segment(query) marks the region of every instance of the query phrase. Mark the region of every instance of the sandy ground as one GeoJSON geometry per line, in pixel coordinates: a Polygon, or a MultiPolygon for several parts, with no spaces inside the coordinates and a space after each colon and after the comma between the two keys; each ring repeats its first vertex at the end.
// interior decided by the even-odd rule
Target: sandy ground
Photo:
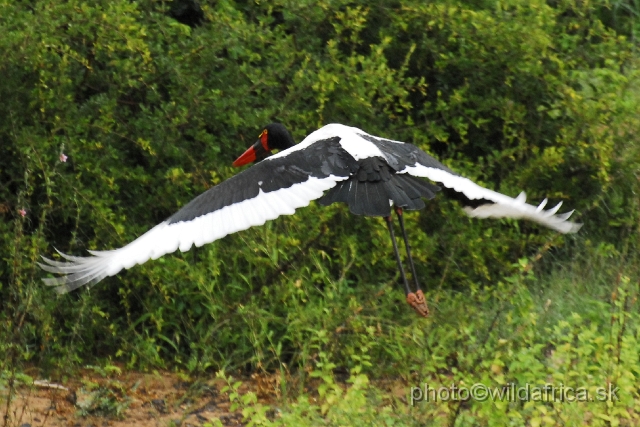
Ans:
{"type": "MultiPolygon", "coordinates": [[[[164,373],[148,374],[130,373],[111,378],[103,378],[90,371],[79,381],[73,380],[63,383],[42,384],[28,387],[22,386],[17,389],[8,408],[6,390],[0,390],[0,427],[71,426],[75,427],[174,426],[201,426],[207,423],[218,426],[217,419],[225,426],[243,426],[241,412],[230,412],[228,395],[219,392],[226,383],[215,379],[197,384],[184,382],[177,374],[164,373]],[[54,388],[61,386],[67,389],[54,388]]],[[[249,381],[249,386],[260,385],[260,381],[249,381]]],[[[248,386],[244,384],[240,391],[246,391],[248,386]]]]}
{"type": "MultiPolygon", "coordinates": [[[[184,427],[211,426],[244,426],[241,410],[230,411],[229,395],[221,391],[226,385],[225,381],[214,376],[186,381],[184,376],[170,372],[140,373],[130,372],[106,377],[88,369],[67,380],[47,382],[43,378],[30,386],[21,386],[14,390],[10,405],[7,405],[7,390],[0,388],[0,427],[30,427],[49,426],[80,427],[119,427],[132,426],[149,427],[180,426],[184,427]]],[[[242,378],[242,384],[238,391],[242,394],[251,391],[255,393],[260,403],[277,406],[281,402],[279,374],[255,374],[250,378],[242,378]]],[[[407,385],[401,378],[374,381],[375,387],[384,392],[391,405],[395,400],[406,405],[407,385]]],[[[307,384],[303,391],[314,401],[317,396],[315,384],[307,384]]],[[[341,382],[342,387],[347,388],[347,383],[341,382]]]]}

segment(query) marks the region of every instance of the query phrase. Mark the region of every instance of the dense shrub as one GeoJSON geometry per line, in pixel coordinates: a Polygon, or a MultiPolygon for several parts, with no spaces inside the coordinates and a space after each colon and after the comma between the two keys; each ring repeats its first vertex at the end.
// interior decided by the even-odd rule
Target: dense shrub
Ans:
{"type": "MultiPolygon", "coordinates": [[[[45,274],[34,265],[40,254],[52,256],[54,249],[84,255],[86,249],[120,247],[171,214],[194,196],[236,173],[229,165],[271,120],[286,123],[297,140],[324,123],[337,122],[358,126],[374,134],[415,143],[440,157],[446,164],[493,189],[515,196],[526,188],[532,200],[566,201],[586,225],[580,234],[594,243],[613,242],[624,252],[638,243],[638,85],[634,45],[601,20],[607,6],[575,1],[422,2],[374,3],[359,1],[202,2],[203,21],[192,28],[173,19],[170,3],[149,1],[0,2],[0,53],[0,183],[0,352],[16,360],[31,359],[42,364],[109,356],[138,367],[177,365],[185,368],[307,366],[320,343],[346,365],[364,330],[380,322],[408,326],[417,321],[401,300],[390,243],[380,219],[352,217],[342,205],[320,210],[314,203],[296,214],[183,254],[171,255],[107,279],[95,288],[57,297],[40,283],[45,274]],[[317,334],[335,330],[348,324],[352,333],[318,341],[317,334]]],[[[529,223],[469,220],[454,203],[440,197],[421,212],[407,215],[420,277],[432,289],[482,293],[518,270],[518,259],[534,255],[541,247],[552,253],[566,243],[564,238],[529,223]]],[[[381,349],[374,357],[383,362],[388,356],[381,349]]]]}

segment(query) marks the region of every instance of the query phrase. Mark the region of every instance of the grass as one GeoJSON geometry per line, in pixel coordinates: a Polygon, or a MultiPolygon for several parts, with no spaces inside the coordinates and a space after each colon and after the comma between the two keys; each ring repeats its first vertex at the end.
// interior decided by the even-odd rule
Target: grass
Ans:
{"type": "MultiPolygon", "coordinates": [[[[388,304],[370,301],[371,307],[364,307],[352,298],[329,314],[327,304],[293,306],[287,340],[306,339],[299,354],[286,355],[283,340],[277,341],[269,325],[273,320],[269,313],[245,312],[246,329],[235,333],[251,334],[259,360],[271,360],[269,369],[258,365],[252,370],[260,375],[252,379],[236,369],[219,371],[216,377],[227,385],[220,391],[227,394],[232,410],[241,411],[249,425],[425,425],[448,426],[485,425],[639,425],[637,379],[640,374],[638,334],[640,330],[638,271],[637,260],[607,244],[592,248],[588,241],[581,241],[570,263],[559,263],[543,248],[538,255],[514,265],[514,274],[496,283],[459,291],[437,287],[427,293],[434,315],[426,320],[413,315],[390,316],[388,304]],[[599,387],[617,389],[613,400],[564,402],[553,396],[532,396],[527,400],[450,400],[412,401],[412,389],[466,387],[479,383],[495,390],[524,387],[572,387],[595,397],[599,387]],[[256,389],[260,376],[270,377],[268,400],[257,398],[256,389]],[[374,311],[378,303],[381,313],[374,311]]],[[[105,387],[86,383],[84,405],[77,405],[80,413],[126,418],[127,390],[114,381],[105,387]]],[[[212,376],[213,369],[196,360],[178,369],[193,382],[212,376]]],[[[4,399],[20,377],[5,367],[0,382],[4,399]]],[[[116,369],[107,359],[103,368],[92,368],[96,373],[116,369]]],[[[383,293],[381,298],[396,298],[383,293]]]]}
{"type": "Polygon", "coordinates": [[[333,354],[321,353],[311,376],[320,380],[317,391],[291,395],[278,405],[266,406],[256,402],[255,396],[230,393],[230,400],[242,408],[251,425],[436,425],[441,426],[490,425],[638,425],[636,380],[640,372],[638,336],[639,328],[637,263],[616,252],[611,246],[601,246],[589,255],[579,254],[568,265],[556,265],[541,275],[531,276],[531,264],[523,262],[521,272],[485,294],[482,290],[459,293],[441,291],[429,298],[439,300],[436,320],[425,328],[422,320],[407,326],[396,325],[382,340],[413,341],[415,345],[403,359],[417,362],[413,369],[382,369],[383,376],[379,376],[381,359],[376,360],[365,345],[345,381],[339,381],[333,354]],[[485,400],[411,402],[410,387],[469,387],[477,383],[500,390],[513,384],[514,389],[529,385],[534,392],[527,401],[485,400]],[[397,379],[405,388],[405,397],[389,389],[385,378],[397,379]],[[535,395],[535,389],[544,391],[546,385],[557,387],[554,395],[535,395]],[[600,402],[598,393],[613,390],[610,399],[600,402]],[[277,408],[278,417],[266,417],[277,408]]]}

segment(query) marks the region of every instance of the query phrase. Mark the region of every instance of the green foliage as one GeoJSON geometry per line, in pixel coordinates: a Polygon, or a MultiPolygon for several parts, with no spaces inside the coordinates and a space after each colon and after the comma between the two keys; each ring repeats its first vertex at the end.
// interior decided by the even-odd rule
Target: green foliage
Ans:
{"type": "MultiPolygon", "coordinates": [[[[518,283],[528,279],[521,264],[542,248],[541,274],[556,270],[558,264],[584,267],[588,262],[569,262],[577,245],[586,245],[587,260],[610,260],[635,254],[640,229],[637,54],[634,48],[637,8],[630,2],[451,1],[386,3],[341,0],[250,2],[241,0],[201,2],[206,20],[200,27],[190,28],[169,17],[170,2],[137,1],[0,2],[0,100],[0,370],[10,385],[25,361],[50,370],[112,357],[132,368],[175,367],[196,373],[232,369],[265,370],[299,378],[283,385],[283,395],[299,395],[306,381],[320,381],[324,395],[319,412],[302,401],[291,412],[336,420],[363,402],[378,399],[365,379],[416,372],[426,380],[501,381],[498,368],[520,381],[593,370],[593,356],[613,375],[630,384],[638,372],[613,369],[613,349],[633,367],[635,317],[621,313],[612,324],[600,311],[628,313],[630,305],[616,306],[601,292],[586,305],[574,291],[565,308],[536,314],[534,308],[547,304],[518,283]],[[317,205],[186,253],[167,256],[104,280],[98,287],[58,297],[40,283],[44,274],[36,265],[39,255],[55,256],[53,248],[85,256],[85,249],[119,248],[165,218],[202,191],[235,174],[229,163],[254,141],[262,126],[275,119],[288,125],[297,141],[322,124],[340,121],[382,136],[418,144],[464,175],[511,196],[525,188],[534,202],[546,197],[578,210],[585,238],[576,242],[526,222],[469,220],[456,204],[438,197],[421,212],[406,215],[418,271],[435,314],[431,320],[417,320],[404,304],[386,231],[379,219],[351,216],[343,205],[320,209],[317,205]],[[545,350],[550,341],[555,355],[584,365],[551,369],[545,350]],[[354,380],[346,389],[333,379],[331,366],[351,372],[354,380]]],[[[505,406],[474,403],[457,408],[450,405],[422,406],[407,418],[459,414],[468,424],[499,411],[501,421],[515,422],[521,411],[534,424],[564,417],[554,405],[505,406]]],[[[608,289],[597,274],[588,278],[578,271],[571,276],[572,285],[588,282],[608,289]]],[[[565,297],[560,282],[550,287],[552,305],[565,297]]],[[[385,410],[372,409],[360,416],[385,419],[385,410]]],[[[631,289],[615,301],[631,301],[631,289]]],[[[609,407],[599,415],[616,417],[609,407]]]]}
{"type": "MultiPolygon", "coordinates": [[[[638,309],[638,265],[622,261],[611,248],[587,257],[594,265],[582,261],[571,264],[575,269],[557,268],[542,281],[534,279],[532,261],[522,260],[518,272],[501,283],[497,292],[475,292],[467,296],[446,291],[434,297],[446,301],[446,310],[437,316],[438,328],[423,328],[420,321],[405,326],[395,325],[387,335],[362,347],[346,380],[338,380],[336,370],[340,362],[321,350],[309,375],[321,382],[309,382],[309,391],[274,405],[260,403],[253,392],[240,392],[242,384],[218,373],[230,385],[223,389],[236,409],[241,409],[248,425],[434,425],[438,426],[469,425],[637,425],[639,421],[636,411],[638,395],[637,384],[640,367],[638,335],[640,324],[638,309]],[[406,395],[400,398],[384,381],[376,380],[381,366],[372,365],[369,346],[386,346],[412,368],[397,368],[405,377],[397,382],[406,395]],[[411,401],[412,388],[437,390],[459,388],[471,389],[476,383],[486,386],[496,397],[483,399],[448,400],[432,393],[428,401],[423,397],[411,401]],[[519,400],[506,392],[529,386],[530,391],[519,400]],[[585,389],[584,396],[591,400],[574,400],[578,393],[560,388],[585,389]],[[400,354],[391,342],[411,346],[411,352],[400,354]],[[545,395],[532,389],[542,390],[547,385],[557,389],[545,395]],[[566,303],[563,297],[580,301],[566,303]],[[585,277],[597,280],[582,281],[585,277]]],[[[330,341],[322,338],[324,348],[330,341]]],[[[388,364],[394,357],[386,357],[388,364]]]]}

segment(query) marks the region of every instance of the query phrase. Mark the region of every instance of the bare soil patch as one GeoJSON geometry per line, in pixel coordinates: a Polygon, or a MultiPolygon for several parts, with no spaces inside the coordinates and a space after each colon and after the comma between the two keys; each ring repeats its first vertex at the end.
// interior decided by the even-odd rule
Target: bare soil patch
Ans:
{"type": "MultiPolygon", "coordinates": [[[[11,427],[61,426],[70,427],[114,427],[137,426],[143,427],[168,426],[199,426],[209,423],[216,425],[218,419],[224,426],[242,426],[242,416],[239,411],[231,412],[228,396],[220,391],[225,385],[223,381],[215,379],[195,383],[185,382],[179,375],[165,372],[150,374],[124,373],[114,378],[104,378],[90,371],[84,373],[77,379],[71,379],[67,382],[36,386],[23,386],[16,389],[9,405],[5,389],[0,396],[0,409],[4,426],[11,427]],[[54,388],[59,385],[65,388],[54,388]]],[[[245,392],[253,387],[260,389],[261,382],[255,379],[244,381],[241,391],[245,392]]],[[[263,402],[265,393],[255,389],[263,402]]]]}

